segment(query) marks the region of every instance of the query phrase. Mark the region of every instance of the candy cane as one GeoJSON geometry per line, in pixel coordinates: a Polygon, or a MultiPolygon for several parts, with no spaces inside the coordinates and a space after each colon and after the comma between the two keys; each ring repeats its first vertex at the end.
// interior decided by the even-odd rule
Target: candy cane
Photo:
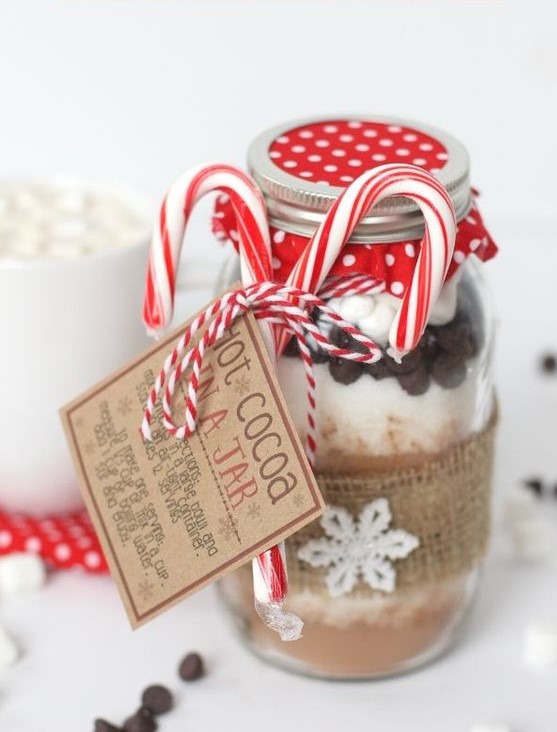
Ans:
{"type": "MultiPolygon", "coordinates": [[[[456,218],[453,204],[445,188],[429,173],[419,167],[410,165],[389,164],[374,168],[363,174],[350,184],[333,204],[322,223],[295,266],[286,283],[307,291],[317,292],[341,250],[369,209],[387,197],[402,196],[414,200],[421,210],[425,221],[425,232],[411,283],[404,296],[400,307],[390,328],[389,341],[396,355],[402,355],[416,347],[423,333],[432,308],[440,293],[453,254],[456,232],[456,218]]],[[[289,337],[283,331],[277,339],[277,348],[282,351],[289,337]]]]}
{"type": "Polygon", "coordinates": [[[253,180],[242,171],[232,166],[217,164],[202,164],[187,171],[172,185],[162,204],[158,221],[154,228],[148,267],[143,312],[144,323],[151,333],[156,334],[168,326],[173,314],[177,271],[186,227],[194,207],[201,197],[210,192],[218,191],[229,196],[236,220],[239,245],[242,279],[245,284],[268,280],[272,277],[270,233],[263,196],[253,180]]]}
{"type": "MultiPolygon", "coordinates": [[[[207,193],[217,191],[229,195],[236,219],[242,280],[245,285],[272,280],[270,233],[263,196],[253,180],[242,171],[232,166],[217,164],[204,164],[195,167],[183,174],[170,188],[162,204],[159,219],[155,225],[149,259],[143,310],[143,320],[149,332],[156,335],[169,325],[173,314],[177,272],[185,231],[194,206],[207,193]]],[[[255,558],[252,563],[256,608],[261,617],[286,638],[298,637],[303,623],[297,618],[281,609],[287,594],[287,579],[284,547],[274,547],[255,558]]],[[[172,371],[179,354],[175,353],[169,357],[150,394],[147,405],[148,410],[153,408],[156,395],[172,371]]],[[[275,332],[269,327],[264,325],[263,334],[271,357],[275,352],[275,332]]],[[[143,430],[149,430],[144,419],[143,430]]],[[[185,342],[180,346],[185,349],[185,342]]]]}

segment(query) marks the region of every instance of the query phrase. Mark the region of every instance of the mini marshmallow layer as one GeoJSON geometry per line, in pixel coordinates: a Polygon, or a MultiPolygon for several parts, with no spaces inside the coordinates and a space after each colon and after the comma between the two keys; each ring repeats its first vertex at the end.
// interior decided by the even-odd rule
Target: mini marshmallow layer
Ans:
{"type": "MultiPolygon", "coordinates": [[[[338,312],[344,319],[352,323],[381,346],[386,346],[391,325],[400,306],[401,301],[396,297],[388,293],[383,293],[376,295],[357,295],[330,299],[328,305],[338,312]]],[[[434,306],[430,315],[429,324],[437,326],[450,322],[455,317],[457,306],[457,293],[459,277],[455,276],[443,287],[441,294],[434,306]]]]}
{"type": "Polygon", "coordinates": [[[0,186],[0,259],[24,259],[41,258],[68,259],[114,247],[127,246],[147,238],[149,234],[149,228],[144,219],[125,202],[114,194],[90,190],[76,186],[57,184],[33,184],[15,183],[0,186]]]}

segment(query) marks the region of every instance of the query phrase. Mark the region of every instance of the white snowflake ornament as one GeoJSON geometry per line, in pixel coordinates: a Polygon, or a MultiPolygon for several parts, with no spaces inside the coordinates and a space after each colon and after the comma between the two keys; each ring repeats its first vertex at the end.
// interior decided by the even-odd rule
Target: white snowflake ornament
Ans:
{"type": "Polygon", "coordinates": [[[392,518],[390,507],[386,498],[379,498],[364,506],[359,517],[355,518],[344,508],[329,506],[324,513],[320,521],[327,537],[311,540],[298,550],[298,557],[313,567],[325,567],[330,568],[325,579],[331,596],[339,597],[352,591],[360,579],[373,589],[389,593],[394,591],[396,584],[396,571],[391,562],[406,557],[419,546],[419,539],[403,529],[389,529],[392,518]]]}

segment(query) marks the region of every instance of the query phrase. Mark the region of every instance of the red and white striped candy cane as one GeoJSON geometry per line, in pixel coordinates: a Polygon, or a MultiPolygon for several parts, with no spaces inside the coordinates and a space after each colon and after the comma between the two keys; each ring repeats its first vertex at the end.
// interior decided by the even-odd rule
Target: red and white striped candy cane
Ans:
{"type": "Polygon", "coordinates": [[[169,325],[173,314],[177,272],[185,231],[194,206],[207,193],[218,191],[229,196],[235,214],[239,243],[241,271],[244,284],[270,280],[272,275],[270,233],[263,196],[253,180],[241,170],[229,165],[208,163],[199,165],[184,173],[170,188],[162,204],[159,217],[154,227],[148,267],[143,312],[144,323],[151,333],[156,334],[169,325]]]}
{"type": "MultiPolygon", "coordinates": [[[[402,355],[417,346],[426,325],[432,308],[439,295],[453,254],[456,232],[456,218],[453,203],[445,188],[428,172],[416,166],[395,164],[388,164],[374,168],[360,176],[348,186],[331,207],[324,220],[294,268],[287,283],[312,293],[319,290],[335,260],[359,223],[371,208],[387,197],[400,196],[412,199],[421,209],[425,223],[425,231],[412,280],[390,329],[389,341],[396,354],[402,355]]],[[[287,342],[287,334],[281,333],[277,345],[280,353],[287,342]]]]}
{"type": "MultiPolygon", "coordinates": [[[[184,173],[170,188],[162,204],[158,221],[155,225],[149,259],[143,310],[143,320],[149,332],[155,336],[170,324],[173,314],[177,273],[185,231],[194,206],[206,194],[217,191],[228,195],[235,215],[238,237],[242,280],[245,285],[272,280],[270,233],[263,196],[252,178],[239,169],[225,164],[201,164],[184,173]]],[[[283,548],[275,547],[263,553],[252,561],[257,612],[268,622],[271,615],[276,629],[280,631],[281,618],[287,624],[292,622],[301,630],[301,620],[281,610],[281,606],[287,595],[286,563],[283,548]]],[[[154,405],[154,394],[160,390],[171,372],[177,357],[174,353],[168,359],[152,390],[147,406],[152,409],[154,405]]],[[[263,334],[271,356],[275,354],[275,333],[269,326],[263,325],[263,334]]],[[[149,426],[144,423],[143,427],[148,433],[149,426]]]]}

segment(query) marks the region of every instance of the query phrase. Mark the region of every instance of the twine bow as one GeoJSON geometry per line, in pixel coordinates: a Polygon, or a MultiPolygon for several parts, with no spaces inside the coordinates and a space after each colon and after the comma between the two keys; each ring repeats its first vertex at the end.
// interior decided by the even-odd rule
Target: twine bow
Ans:
{"type": "MultiPolygon", "coordinates": [[[[382,356],[380,347],[328,306],[322,298],[292,286],[261,282],[226,293],[216,300],[190,323],[165,361],[148,398],[141,427],[143,438],[151,441],[151,424],[155,407],[162,391],[163,424],[169,433],[181,439],[191,436],[196,428],[198,413],[197,397],[203,360],[207,350],[219,341],[236,320],[250,309],[257,319],[262,319],[293,334],[296,339],[304,369],[307,388],[307,420],[305,448],[310,465],[314,466],[316,449],[315,420],[316,399],[312,352],[309,344],[315,345],[332,357],[369,364],[377,362],[382,356]],[[172,416],[172,403],[177,384],[188,369],[184,424],[176,425],[172,416]],[[327,329],[322,329],[308,313],[319,313],[319,322],[329,326],[334,325],[358,343],[359,350],[343,348],[331,342],[327,329]],[[202,331],[200,339],[192,345],[193,338],[202,331]]],[[[379,290],[380,286],[367,278],[357,277],[352,283],[342,283],[343,293],[379,290]]],[[[331,283],[323,289],[327,295],[336,294],[335,283],[331,283]]]]}

